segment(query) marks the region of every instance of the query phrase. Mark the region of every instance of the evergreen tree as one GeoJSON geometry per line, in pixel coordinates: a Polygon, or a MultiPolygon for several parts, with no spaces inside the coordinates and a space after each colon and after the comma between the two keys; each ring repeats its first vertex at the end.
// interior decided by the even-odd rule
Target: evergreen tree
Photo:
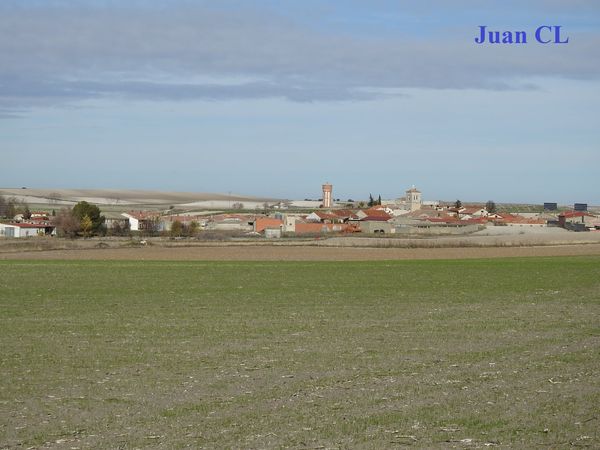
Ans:
{"type": "Polygon", "coordinates": [[[370,207],[374,206],[375,205],[375,201],[372,195],[373,194],[369,194],[369,201],[367,205],[370,207]]]}
{"type": "Polygon", "coordinates": [[[72,210],[73,216],[81,223],[83,220],[84,216],[88,216],[92,223],[92,226],[90,232],[95,233],[99,232],[101,227],[105,220],[104,216],[101,216],[100,209],[95,205],[93,205],[85,201],[81,201],[74,206],[72,210]]]}

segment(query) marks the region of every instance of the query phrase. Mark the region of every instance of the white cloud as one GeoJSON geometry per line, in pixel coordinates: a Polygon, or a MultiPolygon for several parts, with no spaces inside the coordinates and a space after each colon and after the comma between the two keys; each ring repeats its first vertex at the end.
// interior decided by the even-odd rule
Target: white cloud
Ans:
{"type": "Polygon", "coordinates": [[[179,100],[203,98],[212,100],[279,97],[294,101],[368,100],[389,90],[415,87],[436,89],[457,88],[499,89],[532,88],[532,83],[514,81],[536,76],[563,77],[581,79],[596,78],[600,75],[599,34],[575,34],[567,46],[481,47],[472,43],[476,29],[455,28],[445,40],[439,38],[352,35],[348,33],[319,31],[265,10],[216,9],[203,5],[180,2],[171,8],[42,6],[16,7],[9,1],[0,10],[0,112],[6,114],[35,105],[60,104],[91,98],[108,96],[179,100]],[[197,82],[198,78],[255,80],[223,83],[197,82]]]}

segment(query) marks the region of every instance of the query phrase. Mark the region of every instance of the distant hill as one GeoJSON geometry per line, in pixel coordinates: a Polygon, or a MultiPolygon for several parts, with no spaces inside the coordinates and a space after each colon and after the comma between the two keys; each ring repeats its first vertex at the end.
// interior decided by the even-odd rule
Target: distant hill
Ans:
{"type": "Polygon", "coordinates": [[[254,203],[279,201],[278,199],[253,197],[234,194],[175,192],[121,189],[56,189],[0,188],[0,196],[13,197],[31,204],[68,205],[81,201],[85,201],[99,205],[123,206],[128,205],[189,205],[196,205],[230,202],[245,202],[254,203]]]}

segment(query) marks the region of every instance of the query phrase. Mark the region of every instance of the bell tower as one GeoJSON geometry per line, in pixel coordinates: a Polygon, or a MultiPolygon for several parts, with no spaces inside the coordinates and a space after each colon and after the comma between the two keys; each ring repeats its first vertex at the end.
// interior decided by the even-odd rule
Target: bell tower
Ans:
{"type": "Polygon", "coordinates": [[[406,201],[409,207],[411,212],[417,210],[421,209],[422,200],[420,191],[416,189],[414,185],[406,191],[406,201]]]}

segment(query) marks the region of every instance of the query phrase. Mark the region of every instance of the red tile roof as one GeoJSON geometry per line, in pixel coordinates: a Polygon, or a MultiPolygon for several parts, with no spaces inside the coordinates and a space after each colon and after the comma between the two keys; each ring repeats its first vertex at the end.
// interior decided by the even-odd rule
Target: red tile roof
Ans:
{"type": "Polygon", "coordinates": [[[50,224],[42,224],[22,223],[6,223],[3,225],[8,225],[15,226],[21,228],[49,228],[54,226],[50,224]]]}
{"type": "Polygon", "coordinates": [[[267,217],[260,217],[255,220],[255,231],[258,232],[264,231],[265,228],[278,228],[283,224],[283,220],[267,217]]]}
{"type": "Polygon", "coordinates": [[[369,215],[361,219],[363,221],[369,221],[386,222],[392,218],[390,216],[386,214],[385,216],[379,215],[369,215]]]}
{"type": "Polygon", "coordinates": [[[358,218],[354,211],[342,209],[343,210],[333,210],[332,213],[333,214],[339,218],[358,218]]]}
{"type": "Polygon", "coordinates": [[[560,214],[559,213],[559,217],[571,218],[576,217],[583,217],[588,216],[593,217],[592,215],[586,212],[582,211],[567,211],[560,214]]]}
{"type": "Polygon", "coordinates": [[[314,214],[318,216],[321,220],[332,220],[340,218],[336,215],[332,213],[320,211],[315,211],[314,214]]]}
{"type": "Polygon", "coordinates": [[[383,210],[381,206],[379,208],[375,207],[370,208],[366,210],[364,210],[364,212],[367,216],[368,217],[376,217],[385,218],[385,220],[388,220],[392,218],[394,216],[392,216],[383,210]]]}
{"type": "Polygon", "coordinates": [[[159,217],[161,215],[157,212],[153,211],[130,211],[126,213],[126,214],[138,220],[142,220],[159,217]]]}

